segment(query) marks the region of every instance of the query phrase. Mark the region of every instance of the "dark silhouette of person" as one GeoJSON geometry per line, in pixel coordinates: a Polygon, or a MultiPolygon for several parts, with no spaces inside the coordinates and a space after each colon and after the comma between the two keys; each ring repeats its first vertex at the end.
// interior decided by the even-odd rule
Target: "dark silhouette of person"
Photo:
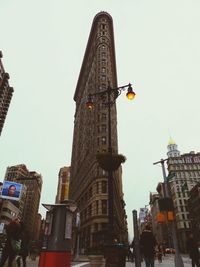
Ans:
{"type": "Polygon", "coordinates": [[[15,197],[16,187],[15,185],[10,185],[8,189],[8,191],[7,195],[13,197],[15,197]]]}
{"type": "Polygon", "coordinates": [[[20,261],[22,258],[23,267],[26,267],[26,259],[29,254],[29,244],[30,240],[28,232],[27,232],[23,223],[21,223],[22,232],[21,233],[21,248],[19,252],[19,257],[17,257],[17,266],[20,267],[21,265],[20,261]]]}
{"type": "Polygon", "coordinates": [[[134,254],[136,254],[135,251],[135,240],[134,238],[130,246],[132,249],[132,262],[136,261],[135,260],[136,255],[134,254]]]}
{"type": "Polygon", "coordinates": [[[142,255],[143,255],[146,267],[154,267],[155,248],[157,244],[156,240],[151,230],[151,227],[148,225],[146,225],[145,228],[140,237],[140,247],[142,255]]]}
{"type": "Polygon", "coordinates": [[[13,260],[14,260],[18,252],[14,250],[13,246],[12,245],[12,240],[17,240],[18,242],[21,238],[21,227],[19,219],[16,218],[7,225],[6,230],[7,238],[5,246],[3,250],[1,262],[0,266],[3,267],[7,259],[8,259],[8,267],[12,267],[13,260]]]}
{"type": "Polygon", "coordinates": [[[161,263],[162,261],[163,248],[161,244],[158,244],[157,249],[157,254],[158,262],[161,263]]]}
{"type": "Polygon", "coordinates": [[[129,246],[127,251],[127,255],[128,261],[132,261],[131,262],[133,261],[133,257],[131,249],[131,246],[129,246]]]}
{"type": "Polygon", "coordinates": [[[166,244],[164,243],[162,244],[163,252],[164,257],[166,254],[166,244]]]}
{"type": "Polygon", "coordinates": [[[199,260],[200,258],[198,249],[198,245],[192,233],[190,233],[188,237],[187,244],[187,248],[189,253],[189,257],[191,258],[192,263],[192,267],[196,267],[194,266],[200,267],[199,260]]]}

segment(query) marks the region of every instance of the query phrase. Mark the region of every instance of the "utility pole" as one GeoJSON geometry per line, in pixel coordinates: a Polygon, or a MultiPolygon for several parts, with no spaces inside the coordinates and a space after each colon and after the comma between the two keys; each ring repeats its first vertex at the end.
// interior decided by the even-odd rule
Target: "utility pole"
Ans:
{"type": "Polygon", "coordinates": [[[132,211],[133,216],[133,220],[134,232],[134,239],[133,244],[135,252],[135,266],[137,267],[141,267],[141,258],[140,254],[139,237],[138,225],[137,220],[137,211],[135,210],[132,211]]]}
{"type": "MultiPolygon", "coordinates": [[[[175,267],[184,267],[184,264],[179,250],[177,237],[176,232],[175,222],[174,220],[170,223],[169,224],[171,229],[173,242],[175,251],[175,255],[174,259],[175,267]]],[[[168,189],[168,182],[165,169],[164,162],[168,160],[169,159],[161,159],[160,161],[153,163],[155,165],[161,163],[163,175],[164,182],[164,186],[163,190],[164,194],[164,197],[171,197],[170,193],[168,189]]],[[[175,216],[174,217],[175,219],[175,216]]]]}

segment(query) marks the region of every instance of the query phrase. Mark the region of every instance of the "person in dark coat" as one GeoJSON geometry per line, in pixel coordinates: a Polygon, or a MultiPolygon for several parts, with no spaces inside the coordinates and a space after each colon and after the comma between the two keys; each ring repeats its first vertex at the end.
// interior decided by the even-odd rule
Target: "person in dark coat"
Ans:
{"type": "Polygon", "coordinates": [[[198,245],[192,233],[190,233],[188,237],[187,244],[187,248],[189,253],[189,257],[191,258],[192,263],[192,267],[200,267],[200,263],[199,262],[200,258],[199,254],[198,245]]]}
{"type": "Polygon", "coordinates": [[[20,267],[21,266],[20,262],[21,264],[21,260],[22,258],[23,267],[26,267],[26,259],[29,254],[29,243],[30,241],[29,236],[25,228],[24,227],[23,223],[22,225],[21,242],[21,248],[19,252],[19,257],[17,257],[17,267],[20,267]]]}
{"type": "Polygon", "coordinates": [[[7,259],[8,259],[8,267],[12,267],[12,265],[13,261],[18,253],[19,252],[15,250],[12,245],[12,241],[19,241],[20,243],[21,237],[21,226],[20,222],[18,218],[16,218],[7,225],[6,230],[7,238],[5,246],[3,250],[1,262],[0,266],[3,267],[7,259]]]}
{"type": "Polygon", "coordinates": [[[140,246],[142,255],[143,255],[146,266],[147,267],[154,267],[154,266],[155,248],[157,244],[156,240],[153,234],[149,225],[146,225],[146,226],[140,237],[140,246]]]}

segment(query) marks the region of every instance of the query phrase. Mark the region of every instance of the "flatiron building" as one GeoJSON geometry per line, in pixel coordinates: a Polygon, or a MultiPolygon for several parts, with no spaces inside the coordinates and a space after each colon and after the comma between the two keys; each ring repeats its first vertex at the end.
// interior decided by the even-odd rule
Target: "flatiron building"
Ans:
{"type": "MultiPolygon", "coordinates": [[[[79,244],[81,253],[86,253],[91,248],[104,244],[108,230],[109,217],[108,216],[108,201],[109,197],[108,190],[108,172],[100,168],[96,160],[96,155],[100,152],[104,152],[108,151],[108,112],[107,108],[101,99],[94,99],[94,109],[90,112],[86,106],[88,95],[103,91],[110,85],[113,89],[117,87],[117,77],[115,51],[113,23],[112,17],[107,12],[100,12],[94,18],[84,56],[76,88],[74,98],[76,105],[74,120],[74,127],[71,162],[70,177],[70,199],[76,200],[80,214],[80,227],[79,236],[80,240],[79,244]]],[[[114,231],[119,242],[127,243],[127,224],[125,208],[125,203],[123,199],[122,180],[122,167],[114,172],[113,197],[114,207],[113,211],[114,215],[114,231]]],[[[117,114],[115,102],[111,107],[111,113],[112,153],[118,153],[117,122],[117,114]]]]}
{"type": "Polygon", "coordinates": [[[1,59],[3,56],[1,50],[0,53],[0,136],[2,132],[8,110],[13,93],[13,87],[10,87],[9,84],[9,75],[7,72],[6,73],[1,59]]]}

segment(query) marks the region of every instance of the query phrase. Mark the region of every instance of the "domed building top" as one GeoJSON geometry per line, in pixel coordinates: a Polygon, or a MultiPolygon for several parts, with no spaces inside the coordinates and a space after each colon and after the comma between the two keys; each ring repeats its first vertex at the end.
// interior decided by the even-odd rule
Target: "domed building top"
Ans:
{"type": "Polygon", "coordinates": [[[178,147],[173,139],[170,137],[167,148],[168,148],[168,150],[167,154],[168,158],[171,157],[175,157],[180,156],[180,150],[179,152],[178,147]]]}
{"type": "Polygon", "coordinates": [[[172,145],[176,144],[174,140],[170,137],[168,144],[168,145],[172,145]]]}

